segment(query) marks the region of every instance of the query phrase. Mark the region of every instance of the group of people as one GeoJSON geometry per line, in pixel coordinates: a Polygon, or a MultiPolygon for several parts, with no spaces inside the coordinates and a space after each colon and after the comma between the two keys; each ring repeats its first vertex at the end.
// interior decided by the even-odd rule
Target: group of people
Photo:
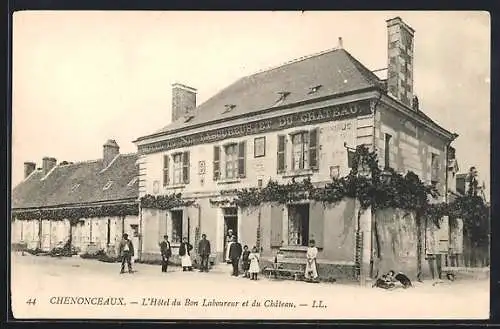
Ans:
{"type": "MultiPolygon", "coordinates": [[[[233,269],[232,276],[239,277],[240,265],[244,273],[243,276],[252,280],[257,280],[260,269],[260,254],[258,248],[253,246],[250,252],[248,245],[242,247],[233,231],[229,230],[226,239],[227,243],[226,248],[226,261],[231,264],[233,269]]],[[[119,245],[119,254],[122,260],[120,273],[125,273],[125,265],[127,265],[129,273],[133,273],[131,260],[134,255],[134,247],[132,243],[128,238],[128,234],[125,233],[119,245]]],[[[314,281],[318,278],[316,258],[319,250],[315,247],[315,241],[311,239],[306,255],[307,260],[306,264],[305,275],[306,280],[314,281]]],[[[200,260],[200,272],[209,272],[209,257],[211,253],[211,248],[210,243],[207,239],[206,234],[202,234],[201,239],[198,244],[198,253],[200,260]]],[[[193,266],[191,256],[193,247],[184,236],[179,247],[179,254],[183,271],[193,271],[193,266]]],[[[164,235],[164,239],[159,244],[161,255],[161,268],[162,272],[167,272],[168,264],[172,254],[171,246],[167,235],[164,235]]]]}
{"type": "MultiPolygon", "coordinates": [[[[200,258],[200,272],[209,272],[209,257],[211,253],[211,249],[210,242],[206,238],[206,234],[202,234],[201,239],[198,244],[198,254],[200,258]]],[[[183,271],[193,271],[193,266],[191,256],[191,254],[193,247],[188,241],[187,237],[184,237],[179,247],[179,254],[181,261],[181,266],[183,271]]],[[[159,243],[162,260],[162,272],[167,272],[169,260],[172,255],[171,247],[166,234],[163,240],[159,243]]]]}

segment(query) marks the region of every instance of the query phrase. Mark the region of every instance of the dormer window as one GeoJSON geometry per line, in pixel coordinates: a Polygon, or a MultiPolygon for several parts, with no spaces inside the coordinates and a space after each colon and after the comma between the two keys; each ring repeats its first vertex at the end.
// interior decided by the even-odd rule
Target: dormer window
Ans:
{"type": "Polygon", "coordinates": [[[323,85],[319,85],[312,87],[308,93],[309,94],[313,94],[317,92],[322,86],[323,85]]]}
{"type": "Polygon", "coordinates": [[[110,180],[110,182],[109,180],[103,188],[104,191],[107,190],[112,186],[113,182],[113,181],[110,180]]]}
{"type": "Polygon", "coordinates": [[[71,193],[72,192],[79,188],[80,184],[76,183],[78,184],[74,184],[71,189],[71,193]]]}
{"type": "Polygon", "coordinates": [[[137,182],[138,178],[136,177],[135,177],[127,184],[130,188],[131,187],[137,182]]]}
{"type": "Polygon", "coordinates": [[[278,92],[279,97],[274,106],[278,106],[282,104],[290,94],[290,92],[284,91],[280,92],[278,92]]]}
{"type": "Polygon", "coordinates": [[[225,109],[223,113],[223,114],[226,113],[227,113],[233,110],[236,106],[237,105],[231,104],[227,104],[225,105],[225,109]]]}
{"type": "Polygon", "coordinates": [[[194,115],[192,114],[186,114],[184,117],[184,122],[186,123],[190,121],[194,118],[194,115]]]}

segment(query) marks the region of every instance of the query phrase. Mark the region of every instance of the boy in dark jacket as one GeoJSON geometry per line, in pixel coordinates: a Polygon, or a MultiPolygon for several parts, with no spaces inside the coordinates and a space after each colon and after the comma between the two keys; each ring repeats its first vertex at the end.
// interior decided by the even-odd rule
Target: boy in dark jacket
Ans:
{"type": "Polygon", "coordinates": [[[168,236],[166,234],[163,241],[159,243],[161,252],[162,260],[162,272],[167,272],[168,265],[169,259],[172,255],[170,243],[168,240],[168,236]]]}

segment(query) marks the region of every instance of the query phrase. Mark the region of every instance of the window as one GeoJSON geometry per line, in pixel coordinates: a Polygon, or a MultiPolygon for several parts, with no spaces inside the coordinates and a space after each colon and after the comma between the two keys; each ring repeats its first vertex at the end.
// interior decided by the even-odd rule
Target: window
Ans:
{"type": "Polygon", "coordinates": [[[103,190],[107,190],[112,186],[113,182],[113,181],[110,180],[110,182],[109,180],[103,188],[103,190]]]}
{"type": "Polygon", "coordinates": [[[322,86],[323,85],[319,85],[312,87],[308,93],[309,94],[313,94],[317,92],[322,86]]]}
{"type": "Polygon", "coordinates": [[[289,96],[290,92],[284,91],[280,92],[278,92],[279,97],[275,104],[272,106],[278,106],[282,104],[286,99],[289,96]]]}
{"type": "Polygon", "coordinates": [[[237,105],[231,104],[226,104],[225,107],[225,111],[224,109],[223,114],[227,113],[233,110],[236,106],[237,105]]]}
{"type": "Polygon", "coordinates": [[[225,178],[235,178],[237,177],[238,169],[238,161],[237,144],[230,144],[225,147],[225,178]]]}
{"type": "Polygon", "coordinates": [[[135,177],[127,184],[130,188],[131,187],[137,182],[138,178],[136,177],[135,177]]]}
{"type": "Polygon", "coordinates": [[[431,153],[431,182],[432,184],[436,184],[439,180],[439,155],[434,153],[431,153]]]}
{"type": "Polygon", "coordinates": [[[302,133],[298,133],[292,136],[292,169],[293,171],[305,169],[309,166],[308,159],[308,153],[309,137],[307,133],[303,132],[302,133]]]}
{"type": "Polygon", "coordinates": [[[177,153],[173,154],[173,184],[177,185],[178,184],[189,184],[189,179],[190,161],[189,152],[184,152],[182,153],[177,153]]]}
{"type": "Polygon", "coordinates": [[[288,224],[289,239],[288,244],[291,246],[307,246],[309,238],[309,204],[301,204],[297,205],[290,205],[288,210],[288,224]]]}
{"type": "Polygon", "coordinates": [[[277,173],[281,173],[285,172],[286,166],[285,160],[286,148],[286,136],[284,135],[278,135],[278,142],[277,161],[278,161],[277,168],[277,173]]]}
{"type": "Polygon", "coordinates": [[[174,211],[171,211],[172,229],[171,238],[171,242],[174,243],[179,243],[182,241],[182,237],[183,231],[182,233],[183,223],[183,214],[182,210],[178,210],[174,211]]]}
{"type": "Polygon", "coordinates": [[[163,168],[163,186],[169,185],[170,181],[169,176],[169,163],[170,158],[168,155],[164,155],[163,168]]]}
{"type": "Polygon", "coordinates": [[[173,184],[181,184],[182,182],[182,153],[178,153],[173,155],[173,184]]]}
{"type": "Polygon", "coordinates": [[[390,143],[392,136],[389,134],[385,134],[385,144],[384,155],[384,159],[385,169],[390,168],[390,143]]]}
{"type": "MultiPolygon", "coordinates": [[[[246,142],[242,141],[244,142],[228,144],[224,146],[224,159],[223,167],[224,173],[223,177],[226,179],[230,179],[243,178],[246,176],[246,142]]],[[[220,147],[215,145],[214,150],[214,180],[218,180],[221,176],[221,166],[220,147]]]]}

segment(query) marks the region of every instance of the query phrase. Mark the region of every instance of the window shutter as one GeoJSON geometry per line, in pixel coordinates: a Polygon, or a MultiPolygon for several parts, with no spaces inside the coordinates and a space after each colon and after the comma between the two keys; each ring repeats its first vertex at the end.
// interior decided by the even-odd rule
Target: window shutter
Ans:
{"type": "Polygon", "coordinates": [[[189,184],[190,177],[189,173],[190,169],[190,155],[187,151],[183,153],[182,161],[183,159],[183,180],[184,184],[189,184]]]}
{"type": "Polygon", "coordinates": [[[309,167],[313,170],[318,170],[319,166],[319,154],[318,149],[319,151],[319,132],[317,127],[309,132],[309,167]]]}
{"type": "Polygon", "coordinates": [[[164,155],[163,175],[163,186],[169,185],[170,181],[169,176],[169,159],[170,159],[168,155],[164,155]]]}
{"type": "Polygon", "coordinates": [[[281,247],[283,239],[282,237],[283,225],[283,209],[279,206],[271,206],[271,227],[270,231],[271,235],[270,242],[271,247],[281,247]]]}
{"type": "Polygon", "coordinates": [[[324,209],[322,203],[318,202],[311,202],[309,212],[309,240],[314,238],[316,247],[323,248],[323,243],[324,221],[324,209]]]}
{"type": "Polygon", "coordinates": [[[216,181],[220,178],[220,147],[218,146],[214,146],[214,152],[213,171],[213,180],[216,181]]]}
{"type": "Polygon", "coordinates": [[[278,142],[277,159],[278,163],[277,164],[277,173],[281,173],[285,172],[286,168],[285,162],[286,158],[286,136],[284,135],[278,135],[278,142]]]}
{"type": "Polygon", "coordinates": [[[243,141],[239,143],[238,154],[238,176],[243,179],[246,175],[246,167],[245,169],[246,161],[246,143],[247,142],[243,141]]]}

